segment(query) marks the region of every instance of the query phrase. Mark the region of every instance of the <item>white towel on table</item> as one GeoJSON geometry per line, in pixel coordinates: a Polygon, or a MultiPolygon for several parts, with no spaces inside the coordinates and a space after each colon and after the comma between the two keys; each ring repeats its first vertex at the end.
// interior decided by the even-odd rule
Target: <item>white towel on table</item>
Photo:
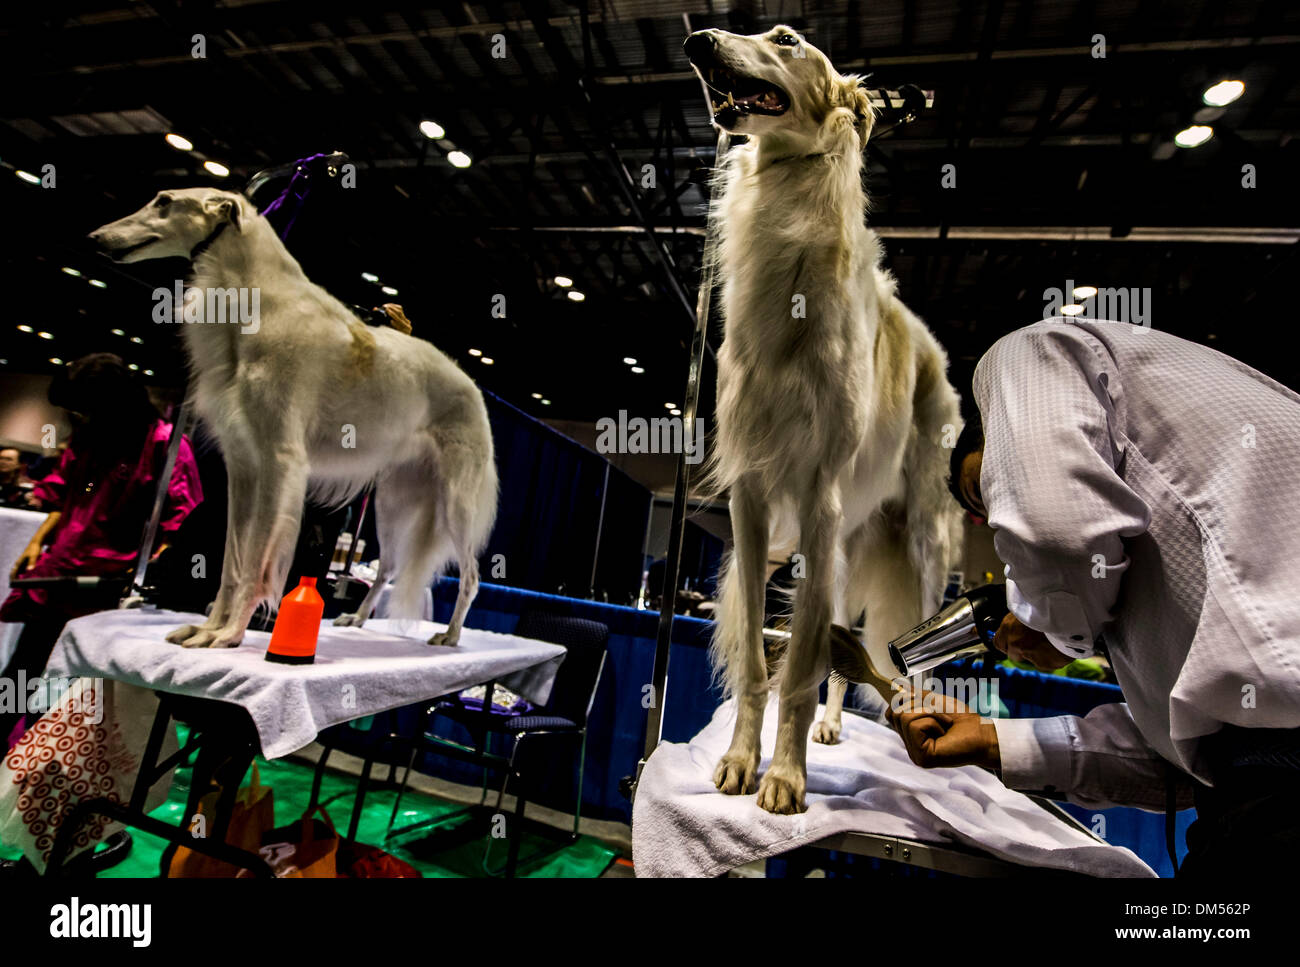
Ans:
{"type": "MultiPolygon", "coordinates": [[[[711,877],[756,860],[768,858],[838,833],[861,832],[939,844],[961,843],[1023,866],[1063,869],[1099,876],[1151,877],[1156,874],[1129,849],[1104,845],[1058,819],[1020,793],[1006,789],[994,775],[976,767],[924,769],[912,763],[899,736],[886,725],[846,713],[840,742],[833,747],[809,742],[807,812],[795,816],[774,815],[758,808],[755,795],[724,796],[711,781],[716,763],[729,745],[735,720],[735,701],[727,700],[709,723],[689,744],[661,743],[647,762],[637,787],[633,819],[633,857],[637,876],[711,877]]],[[[777,707],[774,695],[764,717],[760,774],[767,769],[775,742],[777,707]]]]}

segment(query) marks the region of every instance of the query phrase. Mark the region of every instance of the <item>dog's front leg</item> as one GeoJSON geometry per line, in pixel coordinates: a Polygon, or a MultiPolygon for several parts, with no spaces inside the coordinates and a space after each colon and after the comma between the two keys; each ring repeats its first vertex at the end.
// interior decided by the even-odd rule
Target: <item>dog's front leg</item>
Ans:
{"type": "Polygon", "coordinates": [[[754,485],[744,479],[732,487],[731,502],[734,548],[722,588],[718,646],[735,699],[737,716],[731,743],[715,769],[714,781],[718,789],[727,794],[747,794],[754,791],[760,757],[760,733],[769,690],[762,635],[765,604],[765,582],[769,535],[768,508],[754,485]]]}
{"type": "Polygon", "coordinates": [[[787,814],[805,810],[806,770],[806,748],[817,702],[817,691],[828,664],[829,643],[828,638],[834,603],[834,555],[841,512],[838,486],[823,479],[814,481],[800,507],[800,550],[806,562],[806,574],[797,590],[792,634],[780,680],[780,698],[776,746],[772,762],[758,786],[758,805],[769,812],[787,814]]]}
{"type": "Polygon", "coordinates": [[[228,504],[227,527],[219,591],[213,602],[206,621],[199,625],[187,625],[176,629],[166,636],[166,640],[187,647],[203,647],[209,644],[213,633],[228,622],[235,589],[240,579],[240,561],[239,548],[248,541],[244,533],[247,529],[250,516],[247,512],[252,490],[252,475],[247,468],[231,456],[227,454],[227,500],[228,504]]]}

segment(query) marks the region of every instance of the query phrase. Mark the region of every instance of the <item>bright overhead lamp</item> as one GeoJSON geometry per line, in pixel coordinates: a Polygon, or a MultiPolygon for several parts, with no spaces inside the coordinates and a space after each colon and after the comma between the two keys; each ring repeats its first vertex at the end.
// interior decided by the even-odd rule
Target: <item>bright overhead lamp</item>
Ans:
{"type": "Polygon", "coordinates": [[[153,376],[155,372],[151,369],[143,369],[143,374],[147,376],[153,376]]]}
{"type": "Polygon", "coordinates": [[[632,366],[637,364],[637,359],[632,357],[624,357],[622,361],[627,365],[632,366]]]}
{"type": "Polygon", "coordinates": [[[124,336],[125,334],[123,330],[119,328],[115,328],[111,330],[111,334],[118,336],[124,336]]]}
{"type": "Polygon", "coordinates": [[[470,156],[464,152],[459,150],[452,150],[447,155],[448,160],[455,168],[468,168],[472,163],[470,156]]]}
{"type": "Polygon", "coordinates": [[[645,371],[643,367],[638,366],[634,366],[629,370],[635,374],[643,374],[645,371]]]}
{"type": "Polygon", "coordinates": [[[1074,299],[1087,299],[1097,295],[1098,289],[1093,286],[1076,286],[1072,291],[1074,299]]]}
{"type": "Polygon", "coordinates": [[[16,169],[15,172],[16,176],[25,181],[31,184],[40,184],[40,178],[33,174],[24,170],[16,169]]]}
{"type": "Polygon", "coordinates": [[[41,331],[36,334],[41,338],[47,340],[51,340],[54,338],[53,334],[47,331],[41,331]]]}
{"type": "Polygon", "coordinates": [[[483,356],[480,360],[484,365],[494,365],[495,360],[490,357],[483,356]]]}
{"type": "Polygon", "coordinates": [[[1218,107],[1224,106],[1238,99],[1244,92],[1245,84],[1239,80],[1224,80],[1208,88],[1202,95],[1203,102],[1208,105],[1218,107]]]}
{"type": "Polygon", "coordinates": [[[34,331],[32,326],[25,324],[19,324],[17,327],[18,330],[25,333],[31,333],[34,331]]]}
{"type": "Polygon", "coordinates": [[[677,408],[677,404],[670,402],[664,404],[665,408],[670,410],[676,408],[677,408]]]}
{"type": "Polygon", "coordinates": [[[226,177],[230,174],[230,170],[227,166],[211,160],[204,161],[203,167],[214,176],[222,178],[226,177]]]}
{"type": "Polygon", "coordinates": [[[132,371],[139,371],[139,366],[135,363],[128,364],[128,369],[132,371]]]}
{"type": "Polygon", "coordinates": [[[554,277],[554,283],[558,286],[564,288],[570,288],[573,284],[573,280],[566,276],[558,275],[554,277]]]}
{"type": "Polygon", "coordinates": [[[65,266],[60,270],[64,273],[74,277],[81,277],[82,273],[78,270],[74,268],[65,266]]]}
{"type": "Polygon", "coordinates": [[[440,139],[444,137],[446,132],[442,126],[431,120],[422,120],[418,126],[421,133],[427,138],[434,140],[440,139]]]}
{"type": "Polygon", "coordinates": [[[532,398],[539,400],[543,398],[543,394],[535,392],[531,394],[532,398]]]}
{"type": "Polygon", "coordinates": [[[482,351],[476,348],[472,348],[468,350],[469,355],[476,357],[482,357],[482,351]]]}
{"type": "Polygon", "coordinates": [[[193,143],[184,137],[174,133],[170,133],[165,136],[166,142],[175,149],[183,151],[189,151],[193,150],[193,143]]]}
{"type": "Polygon", "coordinates": [[[107,284],[101,280],[95,279],[89,279],[88,281],[91,286],[98,288],[103,289],[107,288],[107,284]]]}
{"type": "Polygon", "coordinates": [[[579,302],[584,301],[586,297],[585,294],[577,290],[572,289],[567,292],[567,297],[570,301],[579,302]]]}
{"type": "Polygon", "coordinates": [[[1074,316],[1083,312],[1083,306],[1076,304],[1063,305],[1060,311],[1062,315],[1069,316],[1074,316]]]}
{"type": "Polygon", "coordinates": [[[670,415],[675,416],[681,416],[681,410],[677,408],[673,408],[675,409],[670,410],[670,415]]]}
{"type": "Polygon", "coordinates": [[[541,401],[542,405],[547,405],[547,406],[551,405],[551,401],[548,399],[543,398],[541,401]]]}
{"type": "Polygon", "coordinates": [[[366,281],[372,283],[379,283],[379,277],[373,273],[367,272],[362,272],[361,277],[366,281]]]}
{"type": "Polygon", "coordinates": [[[398,291],[396,288],[389,286],[382,286],[381,291],[385,294],[390,296],[394,296],[398,295],[398,291]]]}
{"type": "Polygon", "coordinates": [[[1192,125],[1176,134],[1174,138],[1175,144],[1186,149],[1198,146],[1209,140],[1213,134],[1212,127],[1204,125],[1192,125]]]}
{"type": "Polygon", "coordinates": [[[131,336],[130,340],[133,344],[142,345],[144,340],[138,336],[131,336]]]}
{"type": "Polygon", "coordinates": [[[49,362],[55,365],[61,365],[65,362],[61,358],[57,357],[50,357],[49,362]]]}

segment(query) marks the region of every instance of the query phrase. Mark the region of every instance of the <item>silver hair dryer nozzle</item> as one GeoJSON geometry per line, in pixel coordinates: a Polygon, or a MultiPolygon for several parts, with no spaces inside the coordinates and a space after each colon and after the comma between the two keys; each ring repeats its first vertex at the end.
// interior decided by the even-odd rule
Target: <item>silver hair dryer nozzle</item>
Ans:
{"type": "Polygon", "coordinates": [[[988,651],[998,627],[1008,611],[1004,585],[994,584],[975,589],[957,598],[933,616],[889,644],[889,654],[898,676],[907,677],[926,671],[953,659],[988,651]]]}

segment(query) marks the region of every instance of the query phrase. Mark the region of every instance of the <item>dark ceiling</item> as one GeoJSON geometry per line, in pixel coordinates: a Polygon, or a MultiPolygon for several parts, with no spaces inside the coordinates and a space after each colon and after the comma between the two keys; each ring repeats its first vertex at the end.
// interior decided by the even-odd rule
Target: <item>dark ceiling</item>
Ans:
{"type": "Polygon", "coordinates": [[[909,125],[881,123],[869,151],[870,220],[882,233],[904,297],[949,347],[955,383],[965,392],[975,360],[998,336],[1042,316],[1044,288],[1076,283],[1151,289],[1153,325],[1234,353],[1293,387],[1300,386],[1300,360],[1277,349],[1291,338],[1300,217],[1296,198],[1300,7],[1289,2],[1122,2],[712,3],[636,0],[597,3],[327,4],[289,0],[9,4],[0,16],[0,194],[6,215],[1,254],[7,300],[0,347],[8,371],[49,371],[49,359],[114,348],[166,383],[183,379],[176,332],[151,323],[149,290],[184,270],[161,262],[116,269],[92,255],[82,239],[90,228],[135,209],[160,188],[209,184],[240,188],[258,170],[321,151],[344,149],[357,165],[356,188],[320,187],[288,242],[313,277],[348,303],[402,302],[420,334],[453,356],[486,387],[538,417],[586,421],[618,412],[655,414],[682,397],[703,223],[701,187],[715,144],[703,101],[680,50],[687,31],[713,25],[751,33],[784,21],[803,31],[846,72],[868,73],[882,90],[909,83],[934,92],[934,106],[909,125]],[[1225,76],[1245,81],[1245,96],[1225,109],[1205,109],[1200,92],[1225,76]],[[1214,139],[1195,149],[1174,148],[1173,133],[1196,121],[1213,125],[1214,139]],[[14,175],[54,168],[55,188],[39,188],[14,175]],[[562,273],[588,298],[575,304],[551,280],[562,273]],[[427,140],[417,128],[427,118],[446,128],[444,140],[427,140]],[[162,136],[180,132],[195,149],[178,153],[162,136]],[[226,180],[203,171],[204,158],[230,167],[226,180]],[[474,163],[459,170],[446,157],[456,147],[474,163]],[[1243,165],[1254,165],[1257,188],[1242,188],[1243,165]],[[941,169],[955,164],[956,187],[941,187],[941,169]],[[493,296],[505,295],[505,319],[492,316],[493,296]],[[362,271],[399,290],[387,297],[362,271]],[[192,56],[198,34],[207,56],[192,56]]]}

